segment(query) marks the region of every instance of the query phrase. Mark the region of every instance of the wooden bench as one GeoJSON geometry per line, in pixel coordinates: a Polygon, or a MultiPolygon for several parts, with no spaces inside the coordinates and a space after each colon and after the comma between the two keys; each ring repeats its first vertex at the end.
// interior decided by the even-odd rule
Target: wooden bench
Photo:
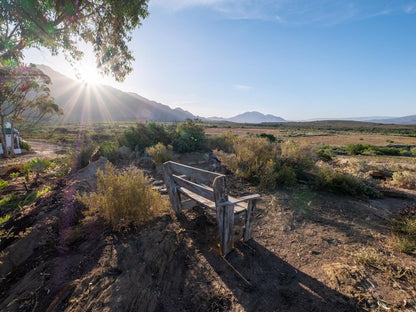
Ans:
{"type": "Polygon", "coordinates": [[[251,238],[251,228],[253,216],[256,204],[256,200],[260,197],[258,194],[250,195],[239,198],[235,198],[227,195],[226,190],[226,176],[224,175],[180,164],[172,161],[168,161],[163,164],[163,175],[173,210],[177,214],[185,209],[197,206],[201,206],[215,211],[219,229],[221,253],[225,256],[232,250],[234,241],[233,238],[234,214],[245,213],[245,225],[243,237],[245,242],[251,238]]]}

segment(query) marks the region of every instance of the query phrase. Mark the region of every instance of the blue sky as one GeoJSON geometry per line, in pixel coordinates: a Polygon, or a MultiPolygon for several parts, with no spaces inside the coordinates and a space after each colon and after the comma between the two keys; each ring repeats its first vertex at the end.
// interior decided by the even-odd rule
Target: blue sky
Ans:
{"type": "MultiPolygon", "coordinates": [[[[304,0],[149,0],[150,16],[143,21],[142,27],[134,32],[130,46],[135,58],[134,71],[122,85],[108,79],[102,79],[103,83],[109,84],[126,91],[134,92],[172,107],[181,107],[197,115],[229,117],[247,111],[257,111],[276,115],[291,120],[372,116],[400,116],[416,114],[416,1],[386,0],[364,1],[304,0]]],[[[26,61],[45,64],[70,76],[74,76],[74,71],[62,57],[51,57],[47,51],[27,50],[26,61]]],[[[92,65],[87,46],[84,67],[92,65]]]]}

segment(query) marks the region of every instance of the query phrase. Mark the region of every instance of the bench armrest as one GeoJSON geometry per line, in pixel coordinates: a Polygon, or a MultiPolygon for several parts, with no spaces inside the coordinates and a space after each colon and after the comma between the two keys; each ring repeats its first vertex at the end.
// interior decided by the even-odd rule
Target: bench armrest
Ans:
{"type": "Polygon", "coordinates": [[[228,201],[217,204],[218,206],[233,205],[238,204],[238,203],[246,201],[260,198],[260,195],[258,194],[251,194],[253,195],[249,195],[238,198],[234,198],[229,200],[228,201]]]}

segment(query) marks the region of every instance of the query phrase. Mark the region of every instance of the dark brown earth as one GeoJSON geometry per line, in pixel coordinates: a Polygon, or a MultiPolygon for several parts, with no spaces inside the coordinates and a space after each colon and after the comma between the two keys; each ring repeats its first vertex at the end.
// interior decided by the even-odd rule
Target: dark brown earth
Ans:
{"type": "MultiPolygon", "coordinates": [[[[263,194],[256,211],[252,239],[249,243],[237,242],[234,250],[225,259],[219,255],[217,227],[213,216],[201,208],[194,208],[176,216],[166,212],[141,228],[122,234],[113,233],[101,222],[83,222],[83,206],[72,199],[77,186],[73,181],[59,179],[53,190],[22,210],[16,217],[1,225],[2,236],[0,244],[0,311],[366,311],[412,311],[416,309],[414,280],[401,278],[387,278],[386,272],[356,264],[353,256],[364,249],[380,251],[404,267],[415,270],[415,257],[401,253],[387,247],[391,236],[389,221],[404,209],[416,206],[415,198],[411,194],[404,198],[386,198],[377,200],[361,199],[319,192],[305,193],[302,185],[294,190],[282,190],[272,194],[263,194]]],[[[235,195],[255,192],[252,188],[229,177],[230,192],[235,195]]]]}

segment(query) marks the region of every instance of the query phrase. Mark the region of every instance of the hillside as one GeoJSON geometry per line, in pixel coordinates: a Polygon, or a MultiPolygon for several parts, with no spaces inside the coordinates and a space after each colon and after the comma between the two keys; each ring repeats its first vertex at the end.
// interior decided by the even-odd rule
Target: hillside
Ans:
{"type": "Polygon", "coordinates": [[[205,119],[212,121],[224,122],[245,123],[252,123],[254,124],[270,122],[286,122],[286,120],[280,117],[275,116],[270,114],[263,114],[259,112],[253,111],[251,112],[246,112],[229,118],[215,117],[209,117],[205,119]]]}
{"type": "Polygon", "coordinates": [[[40,65],[37,67],[46,73],[52,80],[51,93],[59,105],[63,108],[64,112],[63,120],[67,122],[92,121],[96,122],[107,121],[182,121],[188,118],[196,118],[193,114],[178,108],[173,110],[168,106],[149,100],[134,93],[128,93],[109,86],[99,85],[89,85],[83,82],[73,80],[55,71],[49,67],[44,65],[40,65]]]}

